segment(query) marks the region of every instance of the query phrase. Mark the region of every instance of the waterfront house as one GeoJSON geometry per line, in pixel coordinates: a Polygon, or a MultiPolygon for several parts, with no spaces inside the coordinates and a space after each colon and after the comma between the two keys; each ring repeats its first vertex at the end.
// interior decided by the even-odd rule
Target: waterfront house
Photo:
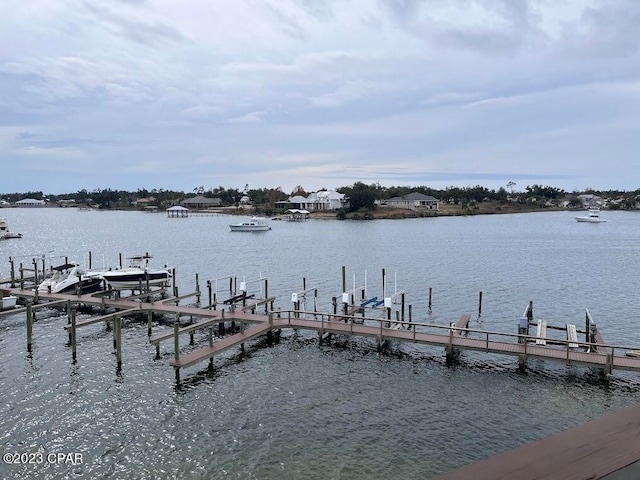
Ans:
{"type": "Polygon", "coordinates": [[[399,197],[394,197],[384,200],[382,200],[377,204],[381,207],[388,207],[413,210],[413,211],[432,212],[435,214],[439,209],[439,201],[435,197],[426,195],[418,192],[413,192],[407,195],[399,197]]]}
{"type": "Polygon", "coordinates": [[[284,201],[275,202],[275,209],[280,210],[295,209],[312,211],[320,211],[337,210],[343,208],[348,208],[349,204],[348,197],[344,194],[339,193],[335,191],[328,191],[325,190],[317,192],[312,192],[306,197],[300,195],[292,196],[288,200],[284,201]]]}
{"type": "Polygon", "coordinates": [[[180,202],[180,205],[187,208],[198,209],[205,209],[215,207],[220,207],[222,204],[222,200],[219,198],[210,198],[199,195],[194,197],[186,199],[180,202]]]}
{"type": "Polygon", "coordinates": [[[15,206],[18,207],[42,207],[46,205],[46,201],[42,200],[28,198],[15,202],[15,206]]]}

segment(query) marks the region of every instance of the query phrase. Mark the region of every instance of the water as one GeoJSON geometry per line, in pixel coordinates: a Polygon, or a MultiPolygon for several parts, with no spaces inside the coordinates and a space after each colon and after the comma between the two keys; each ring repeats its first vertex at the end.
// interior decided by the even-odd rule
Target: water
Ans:
{"type": "MultiPolygon", "coordinates": [[[[126,321],[123,330],[123,371],[116,374],[111,335],[99,324],[79,330],[77,364],[73,365],[64,329],[65,314],[52,310],[38,313],[34,329],[34,353],[28,356],[23,314],[0,319],[0,437],[4,453],[43,453],[42,465],[0,465],[1,478],[166,478],[317,479],[426,478],[580,424],[640,400],[640,376],[618,371],[607,385],[592,370],[531,359],[527,374],[518,373],[515,358],[465,352],[458,367],[445,367],[442,348],[395,344],[391,352],[378,353],[371,339],[343,339],[319,347],[314,333],[285,331],[279,343],[252,342],[244,357],[230,351],[216,358],[215,372],[206,372],[206,363],[183,371],[183,386],[176,389],[169,347],[164,346],[161,360],[154,360],[155,348],[147,344],[146,321],[126,321]],[[80,465],[46,463],[48,454],[82,452],[80,465]]],[[[154,264],[176,267],[179,293],[194,291],[196,273],[205,292],[205,281],[235,275],[258,294],[261,276],[268,278],[269,295],[277,295],[276,308],[290,308],[291,293],[306,287],[318,288],[320,310],[331,310],[330,298],[342,292],[341,266],[346,266],[348,289],[366,283],[369,296],[382,295],[382,268],[386,269],[386,294],[404,290],[415,320],[446,324],[469,312],[473,326],[513,333],[528,302],[533,300],[535,316],[558,326],[570,322],[582,327],[587,307],[609,343],[638,346],[637,264],[640,217],[632,212],[606,212],[607,224],[579,224],[570,212],[363,222],[315,220],[304,223],[272,222],[273,230],[263,233],[231,233],[228,228],[234,217],[216,216],[169,219],[165,215],[130,212],[79,212],[74,209],[3,209],[12,231],[22,233],[24,238],[0,242],[0,276],[7,277],[9,255],[29,266],[33,256],[64,257],[85,263],[91,250],[94,267],[118,264],[118,254],[152,253],[154,264]],[[477,320],[479,291],[483,292],[482,316],[477,320]],[[431,314],[427,309],[428,288],[433,292],[431,314]]],[[[220,296],[228,283],[219,280],[220,296]]]]}

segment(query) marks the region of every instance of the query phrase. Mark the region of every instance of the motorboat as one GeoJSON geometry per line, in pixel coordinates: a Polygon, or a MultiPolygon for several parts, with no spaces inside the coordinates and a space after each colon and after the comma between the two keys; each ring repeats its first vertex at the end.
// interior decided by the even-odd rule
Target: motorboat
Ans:
{"type": "Polygon", "coordinates": [[[64,263],[56,267],[52,267],[52,275],[39,284],[37,289],[39,293],[53,293],[74,294],[79,293],[83,294],[88,293],[93,293],[104,289],[104,283],[102,278],[100,272],[86,272],[76,263],[64,263]]]}
{"type": "Polygon", "coordinates": [[[162,269],[152,269],[149,262],[152,257],[147,254],[144,255],[129,257],[129,266],[124,268],[118,268],[102,272],[100,275],[102,279],[106,280],[111,289],[117,290],[138,289],[141,285],[144,289],[148,286],[166,286],[169,281],[172,277],[172,274],[166,267],[162,269]]]}
{"type": "Polygon", "coordinates": [[[271,229],[264,217],[257,217],[253,216],[250,220],[234,224],[229,225],[231,231],[266,231],[271,229]]]}
{"type": "Polygon", "coordinates": [[[9,291],[4,290],[0,290],[0,310],[6,310],[10,309],[15,308],[17,303],[18,297],[9,294],[9,291]]]}
{"type": "Polygon", "coordinates": [[[580,216],[575,217],[575,220],[579,222],[596,223],[600,223],[607,221],[599,216],[600,212],[600,209],[590,209],[586,215],[580,216]]]}
{"type": "Polygon", "coordinates": [[[0,240],[6,239],[17,238],[22,238],[22,234],[10,232],[9,227],[8,229],[8,224],[5,218],[0,218],[0,240]]]}

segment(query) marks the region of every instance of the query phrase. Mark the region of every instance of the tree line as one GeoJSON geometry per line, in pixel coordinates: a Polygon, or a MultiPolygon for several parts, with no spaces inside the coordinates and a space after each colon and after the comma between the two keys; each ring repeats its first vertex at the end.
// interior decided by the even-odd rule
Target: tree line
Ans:
{"type": "MultiPolygon", "coordinates": [[[[350,185],[336,188],[337,192],[345,194],[349,199],[351,212],[361,209],[373,209],[377,200],[383,200],[395,197],[401,197],[413,192],[417,192],[434,197],[441,201],[466,204],[490,201],[504,202],[510,200],[525,201],[526,199],[549,200],[569,199],[577,202],[577,196],[581,194],[592,194],[606,198],[623,198],[623,208],[631,208],[640,198],[640,189],[633,191],[621,191],[617,190],[601,191],[590,189],[580,192],[569,192],[553,186],[535,184],[526,186],[523,191],[514,191],[515,182],[510,182],[504,187],[492,189],[479,185],[463,187],[452,186],[441,189],[424,186],[383,186],[377,182],[369,184],[359,181],[350,185]]],[[[246,196],[254,206],[262,206],[264,210],[271,210],[277,201],[285,201],[291,196],[305,196],[309,195],[301,185],[296,186],[290,194],[285,193],[281,187],[251,189],[246,184],[243,189],[219,187],[206,189],[202,186],[194,188],[192,192],[161,189],[150,189],[140,188],[135,191],[104,189],[97,189],[90,191],[83,189],[76,192],[57,195],[45,194],[41,191],[2,194],[0,198],[12,203],[28,197],[54,203],[64,200],[72,200],[79,204],[89,203],[98,205],[102,208],[129,208],[140,198],[154,199],[150,204],[159,206],[177,202],[196,195],[201,195],[208,198],[219,198],[224,206],[238,205],[246,196]]]]}

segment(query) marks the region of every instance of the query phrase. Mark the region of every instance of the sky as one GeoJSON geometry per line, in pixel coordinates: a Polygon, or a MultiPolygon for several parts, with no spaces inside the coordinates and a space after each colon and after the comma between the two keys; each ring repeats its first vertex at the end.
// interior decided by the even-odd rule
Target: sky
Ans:
{"type": "Polygon", "coordinates": [[[198,188],[280,188],[288,194],[299,184],[308,192],[360,183],[394,186],[464,187],[480,185],[495,190],[514,181],[516,191],[538,183],[570,191],[640,189],[640,2],[636,0],[18,0],[3,0],[0,22],[0,194],[33,191],[56,194],[103,189],[128,190],[161,189],[191,192],[198,188]]]}

